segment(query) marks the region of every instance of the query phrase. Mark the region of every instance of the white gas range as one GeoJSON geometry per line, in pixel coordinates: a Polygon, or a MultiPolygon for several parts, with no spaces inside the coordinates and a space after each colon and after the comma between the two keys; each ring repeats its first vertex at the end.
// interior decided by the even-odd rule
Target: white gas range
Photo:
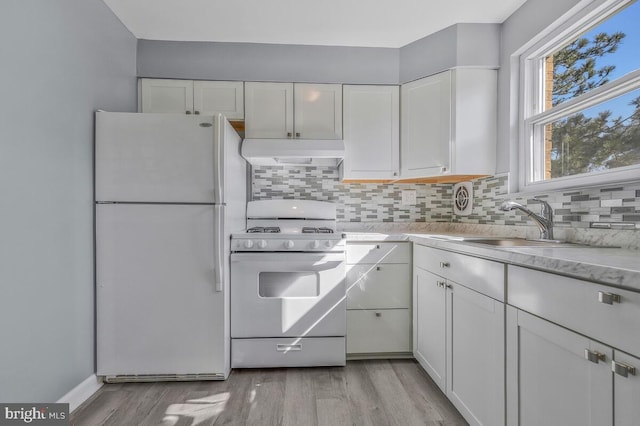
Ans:
{"type": "Polygon", "coordinates": [[[334,203],[306,200],[262,200],[258,201],[250,201],[247,206],[247,230],[243,233],[232,234],[232,251],[237,252],[344,252],[344,238],[342,234],[336,232],[336,209],[334,203]]]}
{"type": "Polygon", "coordinates": [[[345,365],[346,304],[345,265],[345,243],[342,234],[336,232],[336,209],[333,203],[299,200],[263,200],[249,202],[247,208],[247,232],[232,234],[231,275],[231,313],[232,367],[243,368],[345,365]]]}

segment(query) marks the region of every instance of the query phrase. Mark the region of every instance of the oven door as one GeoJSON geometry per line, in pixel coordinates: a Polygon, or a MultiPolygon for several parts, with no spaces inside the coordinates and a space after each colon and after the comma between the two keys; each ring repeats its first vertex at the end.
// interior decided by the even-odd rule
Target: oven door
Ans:
{"type": "Polygon", "coordinates": [[[345,336],[346,328],[346,312],[345,257],[344,253],[233,253],[231,257],[231,338],[330,336],[345,336]]]}

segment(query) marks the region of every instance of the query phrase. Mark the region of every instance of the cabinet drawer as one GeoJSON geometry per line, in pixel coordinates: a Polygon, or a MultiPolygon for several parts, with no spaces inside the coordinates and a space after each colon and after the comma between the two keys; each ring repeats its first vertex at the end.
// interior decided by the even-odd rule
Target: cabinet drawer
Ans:
{"type": "Polygon", "coordinates": [[[628,291],[577,279],[560,276],[553,274],[510,265],[508,269],[508,303],[514,306],[632,354],[640,354],[640,293],[628,291]],[[611,300],[606,299],[619,298],[619,302],[611,300]]]}
{"type": "Polygon", "coordinates": [[[233,368],[297,367],[326,366],[342,366],[346,365],[345,348],[345,337],[320,337],[318,338],[290,338],[244,339],[232,339],[231,362],[233,368]]]}
{"type": "Polygon", "coordinates": [[[374,353],[411,352],[411,309],[387,309],[385,310],[353,310],[347,311],[347,353],[374,353]]]}
{"type": "Polygon", "coordinates": [[[504,264],[475,257],[415,244],[413,258],[414,266],[424,269],[442,277],[463,285],[500,301],[504,301],[504,264]]]}
{"type": "Polygon", "coordinates": [[[348,243],[346,250],[347,264],[369,263],[410,263],[410,243],[406,243],[360,242],[355,243],[348,243]]]}
{"type": "Polygon", "coordinates": [[[411,271],[409,264],[366,264],[349,266],[347,274],[347,309],[369,309],[392,308],[411,308],[411,271]]]}

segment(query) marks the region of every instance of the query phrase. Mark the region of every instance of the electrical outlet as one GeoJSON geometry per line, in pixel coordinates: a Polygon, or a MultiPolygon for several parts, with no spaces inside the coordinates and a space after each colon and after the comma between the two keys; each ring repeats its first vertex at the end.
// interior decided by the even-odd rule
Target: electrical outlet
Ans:
{"type": "Polygon", "coordinates": [[[417,203],[417,197],[416,190],[402,190],[401,194],[402,196],[401,204],[404,205],[416,205],[417,203]]]}

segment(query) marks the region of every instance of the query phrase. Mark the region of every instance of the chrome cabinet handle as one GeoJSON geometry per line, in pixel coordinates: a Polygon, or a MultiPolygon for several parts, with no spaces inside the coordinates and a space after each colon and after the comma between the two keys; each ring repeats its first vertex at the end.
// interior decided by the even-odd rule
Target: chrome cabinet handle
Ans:
{"type": "Polygon", "coordinates": [[[292,137],[292,133],[291,132],[287,132],[287,137],[290,137],[288,138],[292,137]]]}
{"type": "Polygon", "coordinates": [[[382,313],[380,312],[375,312],[375,316],[378,317],[382,317],[382,313]]]}
{"type": "Polygon", "coordinates": [[[445,288],[445,282],[441,281],[437,281],[436,283],[439,288],[445,288]]]}
{"type": "Polygon", "coordinates": [[[450,267],[450,263],[448,262],[440,262],[440,267],[443,268],[448,268],[450,267]]]}
{"type": "Polygon", "coordinates": [[[298,138],[302,135],[301,134],[300,132],[296,132],[295,136],[298,138]]]}
{"type": "Polygon", "coordinates": [[[187,110],[186,113],[188,115],[192,114],[191,113],[191,111],[187,110]]]}
{"type": "Polygon", "coordinates": [[[376,268],[376,271],[380,271],[381,269],[380,265],[379,267],[378,265],[376,268]]]}
{"type": "Polygon", "coordinates": [[[627,377],[630,375],[636,375],[636,368],[632,366],[622,363],[614,361],[612,361],[612,370],[614,373],[619,375],[623,377],[627,377]]]}
{"type": "Polygon", "coordinates": [[[449,289],[453,289],[453,285],[451,284],[446,284],[446,288],[449,289]]]}
{"type": "Polygon", "coordinates": [[[585,349],[584,353],[585,359],[598,365],[599,361],[603,361],[603,363],[606,359],[606,358],[605,354],[600,353],[596,351],[591,351],[587,349],[585,349]]]}
{"type": "Polygon", "coordinates": [[[302,350],[301,344],[290,344],[292,345],[284,344],[277,344],[276,349],[279,352],[300,351],[302,350]]]}
{"type": "Polygon", "coordinates": [[[376,245],[376,249],[380,249],[382,247],[379,245],[380,244],[376,245]]]}
{"type": "Polygon", "coordinates": [[[621,299],[620,295],[612,293],[610,293],[599,291],[598,294],[598,302],[606,304],[613,305],[613,303],[621,303],[621,299]]]}
{"type": "Polygon", "coordinates": [[[199,115],[200,113],[200,112],[196,110],[194,113],[195,115],[199,115]]]}

